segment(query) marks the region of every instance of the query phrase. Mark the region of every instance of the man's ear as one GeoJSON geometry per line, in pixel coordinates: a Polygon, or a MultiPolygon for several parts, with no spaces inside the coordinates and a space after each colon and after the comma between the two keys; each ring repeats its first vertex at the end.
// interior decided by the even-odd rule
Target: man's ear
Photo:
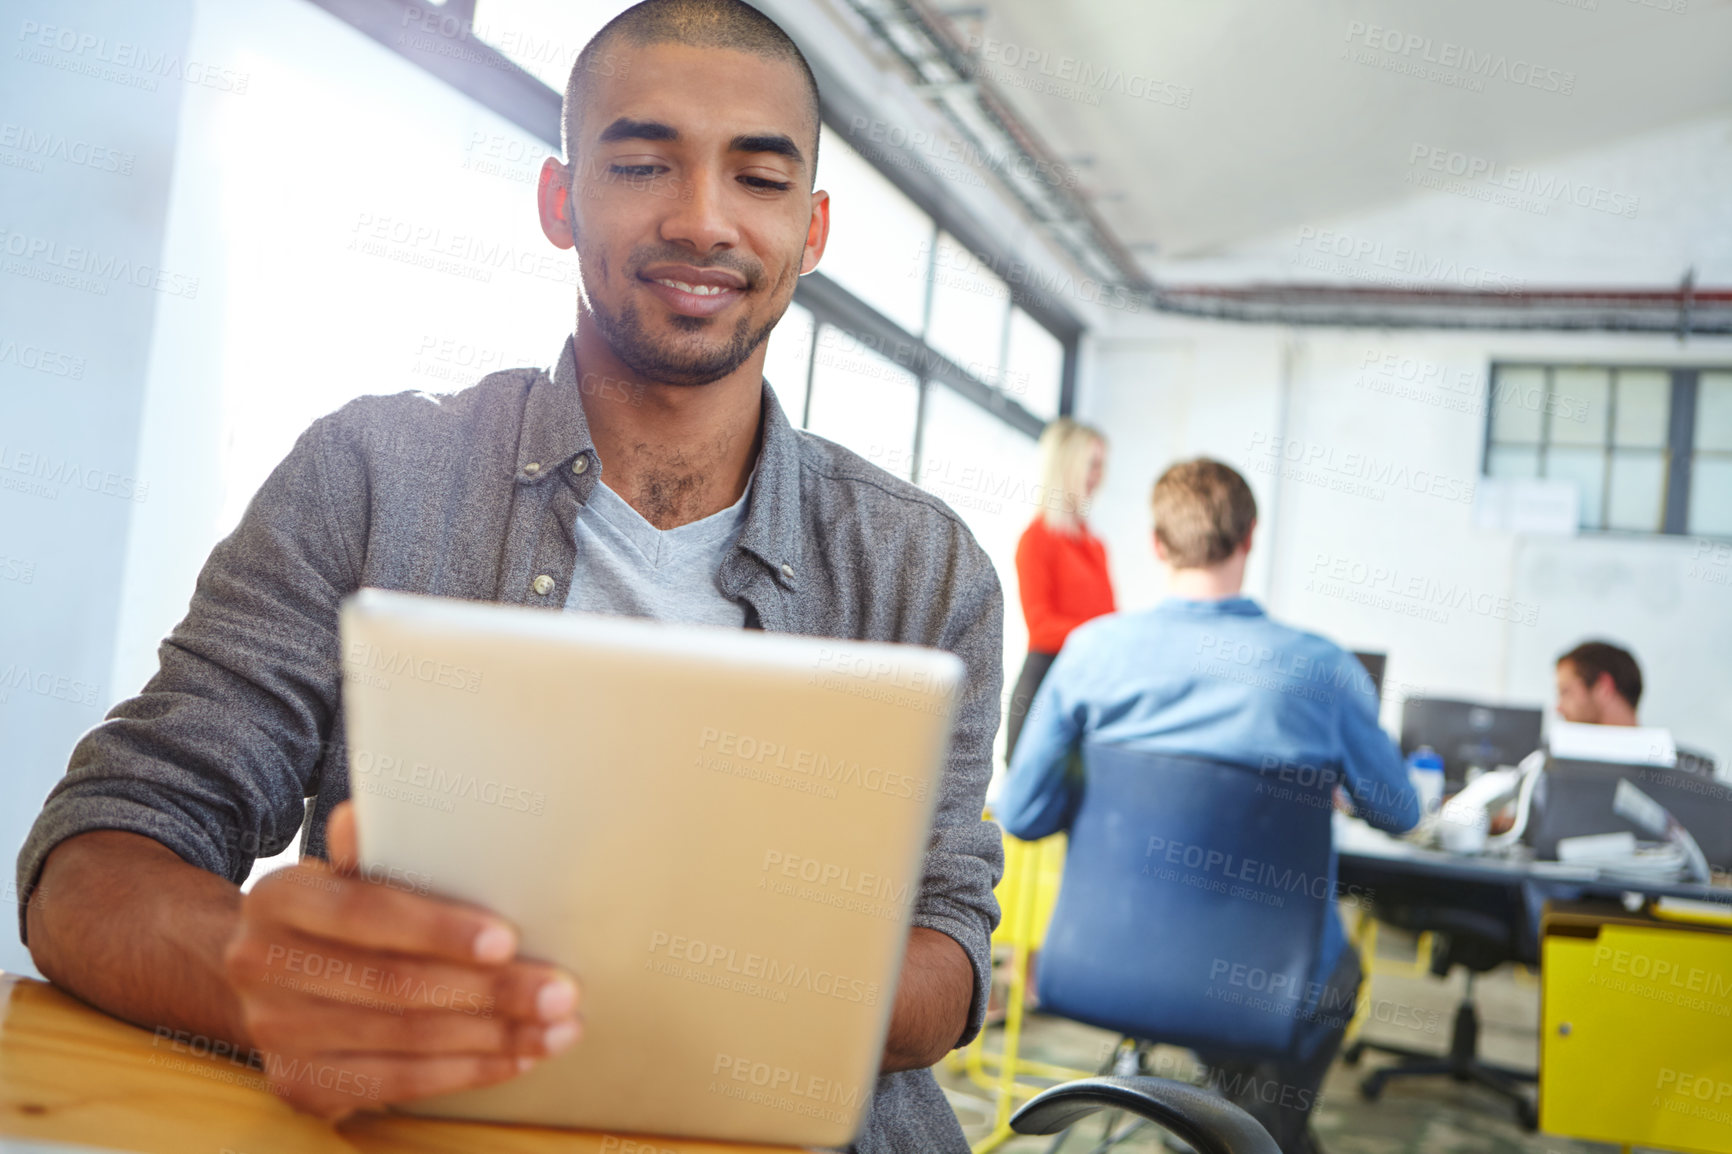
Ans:
{"type": "Polygon", "coordinates": [[[576,242],[576,224],[572,212],[572,199],[573,168],[562,163],[556,157],[549,157],[544,161],[538,182],[537,199],[540,221],[544,234],[554,246],[564,249],[574,248],[576,242]]]}
{"type": "Polygon", "coordinates": [[[1154,547],[1154,551],[1158,561],[1164,564],[1168,562],[1168,557],[1166,549],[1158,534],[1153,530],[1151,530],[1151,537],[1154,547]]]}
{"type": "Polygon", "coordinates": [[[1250,551],[1252,547],[1253,537],[1257,527],[1257,522],[1254,518],[1245,534],[1241,546],[1247,555],[1250,551]]]}
{"type": "Polygon", "coordinates": [[[830,199],[827,191],[817,190],[813,193],[811,216],[799,274],[804,275],[816,268],[826,248],[830,222],[830,199]]]}

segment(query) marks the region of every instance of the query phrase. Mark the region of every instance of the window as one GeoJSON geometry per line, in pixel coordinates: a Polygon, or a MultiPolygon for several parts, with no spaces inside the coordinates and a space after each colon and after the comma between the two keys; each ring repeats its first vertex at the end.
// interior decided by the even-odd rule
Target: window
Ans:
{"type": "Polygon", "coordinates": [[[1732,372],[1701,372],[1698,381],[1689,485],[1691,494],[1686,529],[1688,533],[1732,537],[1732,372]]]}
{"type": "Polygon", "coordinates": [[[630,5],[630,0],[609,0],[605,3],[572,3],[568,0],[477,0],[471,34],[562,94],[578,53],[596,31],[630,5]]]}
{"type": "MultiPolygon", "coordinates": [[[[1004,689],[1011,692],[1027,650],[1027,635],[1014,560],[1017,542],[1041,508],[1040,459],[1037,442],[948,389],[929,387],[925,399],[917,483],[947,503],[960,516],[997,568],[1004,596],[1004,689]]],[[[1001,766],[1004,734],[1001,726],[994,765],[1001,766]]]]}
{"type": "Polygon", "coordinates": [[[1049,421],[1060,415],[1065,356],[1064,345],[1046,329],[1020,309],[1011,309],[1001,388],[1037,416],[1049,421]]]}
{"type": "Polygon", "coordinates": [[[838,134],[827,130],[821,134],[817,187],[832,194],[831,231],[818,269],[904,329],[917,335],[923,331],[927,273],[933,230],[932,221],[838,134]]]}
{"type": "Polygon", "coordinates": [[[1485,474],[1496,477],[1535,477],[1574,482],[1580,496],[1580,527],[1584,530],[1732,535],[1732,372],[1630,366],[1494,365],[1489,398],[1485,474]]]}
{"type": "Polygon", "coordinates": [[[947,233],[940,234],[933,257],[931,318],[926,334],[927,343],[971,375],[991,385],[999,386],[1005,350],[1004,343],[1010,309],[1010,288],[978,258],[947,233]]]}
{"type": "Polygon", "coordinates": [[[846,446],[878,466],[907,480],[912,477],[915,434],[918,422],[919,386],[915,376],[871,349],[840,328],[826,324],[821,326],[812,365],[809,431],[846,446]]]}
{"type": "Polygon", "coordinates": [[[804,426],[813,336],[814,319],[810,310],[793,302],[770,335],[764,370],[764,375],[774,391],[790,423],[797,428],[804,426]]]}

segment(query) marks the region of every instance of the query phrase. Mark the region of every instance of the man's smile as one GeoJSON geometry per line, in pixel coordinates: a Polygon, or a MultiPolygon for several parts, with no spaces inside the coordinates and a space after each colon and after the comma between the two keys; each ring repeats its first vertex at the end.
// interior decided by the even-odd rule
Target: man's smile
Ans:
{"type": "Polygon", "coordinates": [[[664,304],[676,313],[696,317],[710,317],[722,312],[741,298],[748,288],[746,278],[730,269],[715,267],[702,268],[694,266],[657,264],[642,270],[638,276],[664,304]]]}

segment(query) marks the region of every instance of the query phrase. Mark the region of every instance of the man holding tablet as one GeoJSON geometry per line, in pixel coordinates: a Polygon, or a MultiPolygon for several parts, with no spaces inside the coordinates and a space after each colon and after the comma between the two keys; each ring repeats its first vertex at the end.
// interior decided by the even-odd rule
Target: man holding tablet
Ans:
{"type": "Polygon", "coordinates": [[[980,820],[1002,679],[1001,592],[991,563],[944,503],[832,444],[793,429],[762,377],[767,337],[826,245],[830,200],[813,186],[819,129],[817,86],[796,47],[776,25],[739,0],[648,0],[609,23],[578,57],[565,98],[565,161],[547,160],[538,191],[545,235],[581,261],[577,321],[552,370],[507,370],[453,395],[364,396],[314,423],[257,493],[239,527],[211,552],[186,616],[161,647],[159,673],[81,740],[20,855],[18,881],[26,902],[23,928],[37,966],[63,988],[121,1018],[262,1051],[272,1085],[300,1108],[326,1116],[501,1082],[581,1040],[582,996],[571,975],[517,957],[517,931],[489,911],[438,900],[405,878],[358,875],[343,722],[337,602],[363,585],[488,601],[942,647],[963,658],[967,672],[875,1093],[858,1151],[966,1151],[962,1133],[927,1067],[978,1031],[986,1003],[1001,851],[996,827],[980,820]],[[254,859],[288,846],[306,815],[305,858],[241,893],[254,859]]]}

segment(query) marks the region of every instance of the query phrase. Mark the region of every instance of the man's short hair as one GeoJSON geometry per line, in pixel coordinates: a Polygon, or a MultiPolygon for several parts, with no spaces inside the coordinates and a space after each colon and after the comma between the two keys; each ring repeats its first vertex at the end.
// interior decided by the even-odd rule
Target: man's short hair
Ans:
{"type": "Polygon", "coordinates": [[[1568,662],[1585,685],[1591,689],[1603,674],[1610,674],[1616,692],[1634,709],[1638,706],[1643,689],[1642,675],[1638,663],[1628,650],[1604,641],[1591,640],[1580,644],[1557,659],[1558,664],[1568,662]]]}
{"type": "Polygon", "coordinates": [[[1244,478],[1229,466],[1205,457],[1172,465],[1156,480],[1151,497],[1155,534],[1166,553],[1167,562],[1175,568],[1203,568],[1226,560],[1246,539],[1258,514],[1254,497],[1244,478]]]}
{"type": "Polygon", "coordinates": [[[620,40],[639,47],[662,43],[674,43],[696,47],[729,49],[797,63],[806,85],[808,109],[813,125],[810,162],[815,183],[820,112],[818,84],[805,56],[782,28],[762,12],[740,0],[643,0],[612,19],[591,38],[577,57],[567,82],[562,113],[562,148],[568,164],[572,160],[585,98],[592,77],[611,75],[614,70],[607,49],[620,40]]]}

